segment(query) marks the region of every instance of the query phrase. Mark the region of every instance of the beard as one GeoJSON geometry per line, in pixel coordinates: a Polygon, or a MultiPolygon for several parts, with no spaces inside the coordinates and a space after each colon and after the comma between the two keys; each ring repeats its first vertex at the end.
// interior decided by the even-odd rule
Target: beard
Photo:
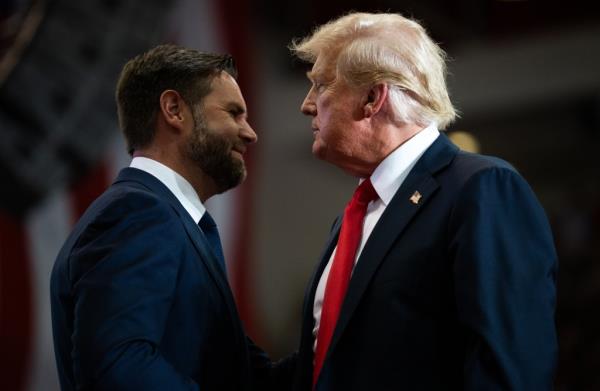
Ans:
{"type": "Polygon", "coordinates": [[[206,126],[198,112],[193,116],[194,122],[194,129],[189,140],[186,144],[185,151],[187,158],[213,180],[217,188],[217,193],[222,193],[242,183],[246,176],[246,169],[243,160],[235,158],[231,154],[233,146],[233,142],[217,132],[210,129],[206,126]]]}

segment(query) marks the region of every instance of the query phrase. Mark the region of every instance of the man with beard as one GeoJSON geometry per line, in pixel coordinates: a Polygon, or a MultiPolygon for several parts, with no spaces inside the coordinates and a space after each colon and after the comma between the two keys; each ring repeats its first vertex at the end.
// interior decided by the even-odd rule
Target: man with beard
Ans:
{"type": "Polygon", "coordinates": [[[120,76],[116,96],[120,125],[133,158],[130,167],[123,169],[112,186],[91,205],[77,224],[58,255],[51,277],[52,318],[57,365],[62,389],[131,390],[244,390],[252,388],[253,369],[265,368],[266,357],[248,341],[244,333],[227,280],[222,250],[216,226],[203,205],[207,199],[240,184],[246,175],[243,156],[248,145],[256,142],[257,136],[248,123],[246,105],[235,79],[236,73],[231,57],[192,50],[164,44],[134,58],[126,64],[120,76]]]}

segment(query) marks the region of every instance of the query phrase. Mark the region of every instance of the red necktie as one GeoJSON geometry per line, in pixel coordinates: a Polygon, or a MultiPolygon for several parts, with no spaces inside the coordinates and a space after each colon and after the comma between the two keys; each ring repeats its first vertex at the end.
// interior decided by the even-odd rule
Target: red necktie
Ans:
{"type": "Polygon", "coordinates": [[[348,286],[356,254],[362,235],[363,221],[366,214],[368,203],[378,198],[377,194],[372,185],[370,179],[365,179],[356,190],[344,213],[342,225],[337,245],[336,253],[328,277],[325,290],[318,333],[313,373],[313,389],[314,389],[328,349],[348,286]]]}

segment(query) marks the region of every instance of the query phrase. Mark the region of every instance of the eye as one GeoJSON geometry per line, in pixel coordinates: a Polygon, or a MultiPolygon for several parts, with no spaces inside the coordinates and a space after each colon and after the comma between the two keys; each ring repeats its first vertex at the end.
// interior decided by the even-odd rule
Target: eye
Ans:
{"type": "Polygon", "coordinates": [[[233,107],[229,109],[228,112],[231,116],[235,118],[245,113],[245,110],[240,107],[233,107]]]}
{"type": "Polygon", "coordinates": [[[322,90],[325,86],[324,84],[316,81],[314,82],[313,83],[313,87],[317,92],[321,92],[322,90]]]}

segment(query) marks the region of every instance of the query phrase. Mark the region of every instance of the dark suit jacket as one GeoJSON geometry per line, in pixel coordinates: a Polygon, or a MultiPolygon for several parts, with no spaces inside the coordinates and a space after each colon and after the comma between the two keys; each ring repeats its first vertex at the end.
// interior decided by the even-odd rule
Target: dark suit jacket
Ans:
{"type": "MultiPolygon", "coordinates": [[[[461,152],[442,134],[422,156],[399,189],[372,232],[357,262],[324,365],[316,387],[318,391],[386,390],[551,390],[557,356],[557,345],[554,320],[557,259],[547,218],[527,183],[510,165],[499,159],[461,152]],[[409,200],[416,190],[422,195],[417,205],[409,200]]],[[[303,324],[295,390],[311,390],[313,307],[316,286],[337,242],[341,221],[334,225],[327,247],[311,280],[305,298],[303,324]]]]}
{"type": "MultiPolygon", "coordinates": [[[[77,224],[58,255],[51,277],[52,318],[57,365],[62,389],[128,390],[248,390],[252,385],[249,351],[226,276],[202,232],[173,194],[156,177],[135,168],[124,168],[111,187],[92,204],[77,224]]],[[[253,348],[253,362],[263,365],[261,352],[253,348]]]]}

